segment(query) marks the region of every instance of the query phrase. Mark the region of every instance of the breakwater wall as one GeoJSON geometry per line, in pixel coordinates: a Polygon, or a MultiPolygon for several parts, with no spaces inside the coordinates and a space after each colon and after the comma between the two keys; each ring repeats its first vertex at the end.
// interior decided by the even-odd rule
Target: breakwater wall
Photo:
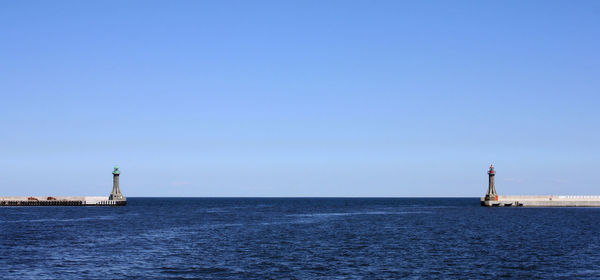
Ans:
{"type": "Polygon", "coordinates": [[[600,207],[600,196],[594,195],[532,195],[528,196],[510,195],[497,195],[494,197],[481,197],[481,206],[494,207],[498,206],[499,207],[600,207]]]}
{"type": "Polygon", "coordinates": [[[126,206],[126,200],[110,200],[109,197],[94,196],[76,197],[58,197],[46,196],[42,197],[38,196],[32,196],[28,197],[0,197],[0,206],[126,206]]]}

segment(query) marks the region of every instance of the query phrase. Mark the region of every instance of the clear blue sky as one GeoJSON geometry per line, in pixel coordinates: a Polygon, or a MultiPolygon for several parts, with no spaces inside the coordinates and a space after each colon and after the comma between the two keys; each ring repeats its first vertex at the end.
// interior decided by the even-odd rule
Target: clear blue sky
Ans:
{"type": "Polygon", "coordinates": [[[4,195],[109,195],[113,165],[120,165],[122,190],[126,196],[481,196],[487,189],[486,168],[493,162],[497,167],[497,188],[500,194],[600,194],[597,178],[600,156],[600,1],[336,1],[0,1],[0,192],[4,195]]]}

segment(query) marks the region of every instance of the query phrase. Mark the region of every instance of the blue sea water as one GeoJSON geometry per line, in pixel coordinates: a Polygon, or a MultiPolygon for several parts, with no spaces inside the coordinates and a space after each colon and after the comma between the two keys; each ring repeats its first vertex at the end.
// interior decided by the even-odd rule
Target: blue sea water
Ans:
{"type": "Polygon", "coordinates": [[[482,208],[477,198],[389,198],[129,198],[127,207],[0,207],[0,278],[11,279],[171,279],[327,279],[474,278],[600,278],[600,208],[482,208]]]}

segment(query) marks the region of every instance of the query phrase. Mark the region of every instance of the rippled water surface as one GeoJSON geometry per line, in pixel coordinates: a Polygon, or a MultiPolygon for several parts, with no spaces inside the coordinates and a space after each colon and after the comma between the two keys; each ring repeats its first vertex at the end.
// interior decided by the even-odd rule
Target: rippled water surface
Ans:
{"type": "Polygon", "coordinates": [[[367,279],[400,278],[489,278],[503,277],[526,278],[600,278],[600,208],[482,208],[477,198],[427,199],[402,198],[398,199],[264,198],[131,198],[127,207],[0,207],[0,278],[70,279],[136,278],[140,279],[191,278],[214,279],[259,279],[358,278],[367,279]]]}

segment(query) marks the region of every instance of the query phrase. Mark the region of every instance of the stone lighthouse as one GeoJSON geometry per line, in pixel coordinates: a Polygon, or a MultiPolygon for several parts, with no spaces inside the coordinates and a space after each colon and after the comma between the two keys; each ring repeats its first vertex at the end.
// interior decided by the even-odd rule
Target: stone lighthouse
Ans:
{"type": "Polygon", "coordinates": [[[126,200],[126,198],[122,195],[119,184],[119,176],[120,174],[119,167],[115,165],[113,173],[112,171],[113,177],[113,188],[111,193],[109,197],[109,200],[126,200]]]}
{"type": "Polygon", "coordinates": [[[498,195],[496,191],[495,184],[495,171],[493,165],[490,165],[490,167],[488,171],[489,179],[488,191],[487,191],[486,195],[485,200],[496,200],[498,199],[498,195]]]}

